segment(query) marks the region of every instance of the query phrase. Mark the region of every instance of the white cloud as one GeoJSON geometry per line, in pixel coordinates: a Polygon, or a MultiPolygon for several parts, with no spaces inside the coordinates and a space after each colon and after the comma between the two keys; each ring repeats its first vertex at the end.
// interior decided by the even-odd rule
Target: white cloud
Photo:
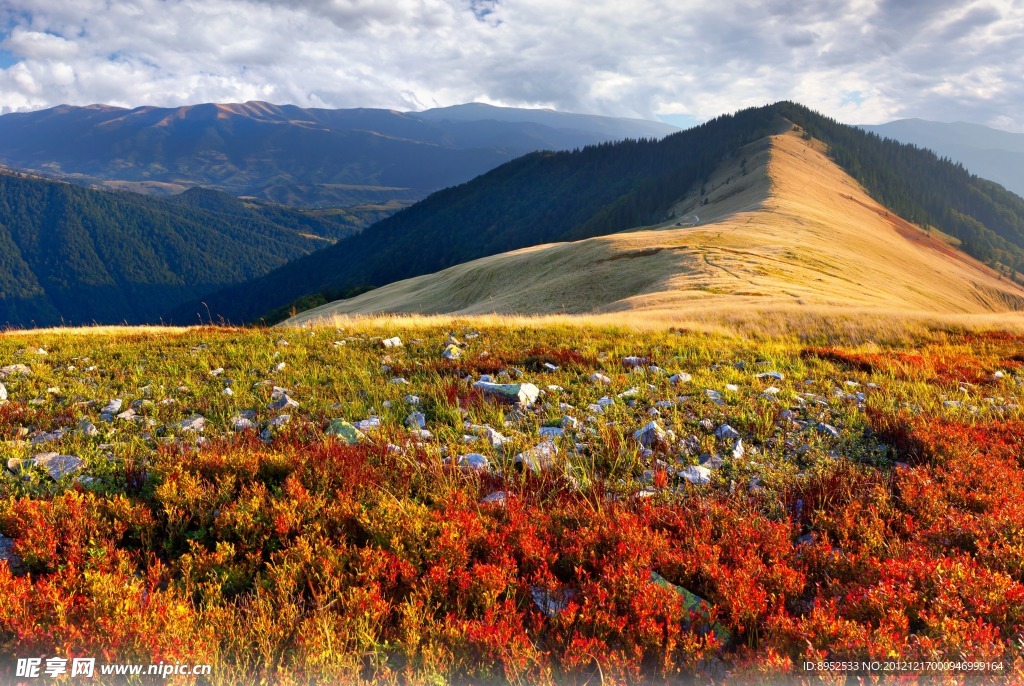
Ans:
{"type": "Polygon", "coordinates": [[[1,49],[10,52],[18,63],[0,71],[0,111],[33,109],[60,104],[175,105],[211,101],[266,100],[303,106],[418,108],[475,101],[627,116],[686,115],[700,119],[781,99],[796,99],[847,122],[872,123],[909,115],[942,120],[963,119],[1004,126],[1024,122],[1020,74],[1024,72],[1024,8],[1019,0],[844,0],[727,0],[713,4],[696,0],[589,0],[324,0],[44,0],[3,0],[0,10],[1,49]]]}

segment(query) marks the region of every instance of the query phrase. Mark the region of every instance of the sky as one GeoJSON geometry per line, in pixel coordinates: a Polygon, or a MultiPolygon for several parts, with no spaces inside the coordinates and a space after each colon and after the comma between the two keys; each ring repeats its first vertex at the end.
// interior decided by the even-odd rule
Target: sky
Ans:
{"type": "Polygon", "coordinates": [[[685,126],[728,112],[785,99],[795,100],[847,123],[870,124],[911,117],[943,121],[967,121],[1024,133],[1024,0],[628,0],[108,0],[0,0],[0,113],[40,109],[60,104],[176,105],[256,100],[316,107],[379,107],[407,111],[470,102],[655,119],[685,126]]]}

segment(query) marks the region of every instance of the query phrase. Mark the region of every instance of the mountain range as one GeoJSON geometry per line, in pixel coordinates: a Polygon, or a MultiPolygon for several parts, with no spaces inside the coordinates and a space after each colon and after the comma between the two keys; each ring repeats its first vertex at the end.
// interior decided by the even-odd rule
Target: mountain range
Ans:
{"type": "Polygon", "coordinates": [[[0,115],[0,164],[82,184],[168,196],[196,185],[291,206],[352,208],[351,213],[391,211],[440,189],[461,183],[530,151],[571,149],[596,143],[627,138],[660,138],[679,129],[657,122],[469,104],[414,113],[379,109],[310,109],[259,102],[235,104],[205,104],[173,108],[141,107],[130,109],[101,105],[81,107],[61,106],[46,110],[0,115]]]}
{"type": "MultiPolygon", "coordinates": [[[[744,147],[759,142],[770,147],[769,136],[798,128],[801,140],[814,141],[850,179],[851,189],[865,194],[889,213],[934,234],[947,236],[958,254],[965,253],[1011,277],[1024,270],[1024,199],[926,150],[888,140],[839,123],[792,103],[780,103],[721,117],[664,139],[604,144],[570,152],[528,154],[462,185],[441,191],[338,244],[299,259],[241,287],[228,288],[203,299],[215,317],[247,322],[278,308],[274,314],[321,304],[356,292],[439,271],[469,261],[541,244],[581,240],[664,222],[679,213],[679,200],[697,191],[700,203],[689,210],[698,215],[707,200],[708,182],[722,165],[749,157],[744,147]]],[[[195,321],[200,312],[195,303],[174,310],[173,321],[195,321]]],[[[738,183],[727,191],[739,194],[743,185],[738,183]]],[[[522,272],[524,287],[534,275],[522,272]]]]}
{"type": "Polygon", "coordinates": [[[1001,184],[1007,189],[1020,196],[1024,196],[1024,134],[1004,131],[966,122],[943,123],[917,119],[903,119],[880,125],[868,125],[860,127],[878,135],[932,150],[962,164],[973,173],[1001,184]]]}
{"type": "MultiPolygon", "coordinates": [[[[395,212],[402,199],[350,208],[289,208],[258,198],[195,186],[165,197],[74,184],[26,171],[0,171],[0,322],[13,326],[98,323],[276,322],[297,311],[334,312],[578,312],[765,303],[790,307],[867,307],[939,312],[1007,311],[1021,309],[1020,273],[1024,271],[1024,199],[935,153],[836,122],[792,102],[739,111],[664,137],[653,134],[553,151],[530,152],[395,212]]],[[[116,159],[161,166],[145,156],[155,150],[189,173],[239,181],[270,150],[273,168],[286,159],[306,182],[340,160],[320,150],[305,150],[323,164],[307,168],[297,147],[335,135],[303,109],[249,103],[172,109],[60,108],[37,114],[34,138],[1,137],[0,149],[53,149],[98,169],[116,159]],[[70,116],[95,119],[79,137],[52,124],[50,142],[43,135],[45,120],[68,122],[70,116]]],[[[378,110],[313,111],[319,118],[345,120],[352,136],[358,120],[389,123],[388,133],[358,129],[397,155],[389,167],[387,155],[366,154],[379,171],[437,180],[445,177],[443,158],[404,158],[400,149],[463,151],[450,141],[495,140],[495,122],[553,136],[589,126],[590,135],[620,138],[635,121],[469,105],[417,113],[417,117],[378,110]],[[401,137],[401,126],[410,134],[449,128],[459,135],[429,144],[401,137]]]]}

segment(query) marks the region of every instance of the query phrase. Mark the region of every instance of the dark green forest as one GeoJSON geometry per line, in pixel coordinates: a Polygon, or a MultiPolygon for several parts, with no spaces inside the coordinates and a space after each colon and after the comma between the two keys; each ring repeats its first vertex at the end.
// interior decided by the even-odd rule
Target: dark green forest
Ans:
{"type": "MultiPolygon", "coordinates": [[[[662,221],[673,203],[707,178],[720,163],[743,146],[776,131],[788,121],[829,145],[833,159],[865,186],[873,197],[906,219],[922,225],[931,225],[961,240],[965,251],[993,265],[1024,271],[1024,200],[994,184],[971,175],[961,166],[910,145],[905,145],[841,124],[794,103],[784,102],[723,116],[660,141],[634,140],[591,146],[570,152],[534,153],[508,163],[461,186],[446,189],[370,227],[359,236],[295,261],[253,282],[210,295],[205,301],[215,316],[236,322],[277,319],[293,307],[298,309],[496,253],[548,242],[580,239],[662,221]]],[[[200,314],[198,302],[175,310],[173,320],[194,321],[200,314]]]]}
{"type": "Polygon", "coordinates": [[[223,193],[194,189],[164,201],[131,193],[98,191],[13,173],[0,173],[0,326],[41,326],[58,324],[131,323],[159,322],[162,314],[180,304],[227,285],[247,281],[355,231],[344,224],[269,205],[245,203],[223,193]]]}

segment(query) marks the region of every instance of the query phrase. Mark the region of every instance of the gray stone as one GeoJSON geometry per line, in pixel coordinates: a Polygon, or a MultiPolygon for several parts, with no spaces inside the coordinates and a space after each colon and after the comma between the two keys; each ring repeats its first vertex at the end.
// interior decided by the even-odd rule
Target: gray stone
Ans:
{"type": "Polygon", "coordinates": [[[407,427],[417,429],[426,429],[426,422],[425,415],[420,412],[413,412],[408,415],[405,422],[407,427]]]}
{"type": "Polygon", "coordinates": [[[465,469],[474,470],[487,470],[490,465],[489,461],[486,456],[478,453],[470,453],[459,458],[458,462],[458,466],[465,469]]]}
{"type": "Polygon", "coordinates": [[[353,425],[358,431],[365,432],[379,428],[381,425],[381,421],[379,417],[370,417],[367,419],[358,421],[353,425]]]}
{"type": "Polygon", "coordinates": [[[404,346],[400,338],[396,336],[391,338],[382,340],[380,345],[385,348],[399,348],[404,346]]]}
{"type": "Polygon", "coordinates": [[[705,485],[709,483],[711,478],[711,470],[702,466],[689,466],[678,473],[680,477],[695,485],[705,485]]]}
{"type": "Polygon", "coordinates": [[[275,411],[281,411],[299,407],[299,403],[291,398],[286,392],[282,392],[279,396],[268,405],[268,408],[275,411]]]}
{"type": "Polygon", "coordinates": [[[442,353],[442,358],[449,360],[457,360],[461,358],[461,353],[460,348],[453,344],[449,344],[442,353]]]}
{"type": "Polygon", "coordinates": [[[82,419],[79,425],[78,429],[84,436],[91,437],[97,436],[99,432],[96,426],[87,419],[82,419]]]}
{"type": "Polygon", "coordinates": [[[551,469],[554,465],[554,459],[557,454],[557,448],[554,443],[549,442],[545,442],[528,450],[522,452],[514,456],[513,461],[514,466],[519,469],[528,469],[536,473],[539,473],[551,469]]]}
{"type": "Polygon", "coordinates": [[[669,377],[669,382],[674,385],[678,385],[692,381],[692,376],[687,373],[679,373],[669,377]]]}
{"type": "Polygon", "coordinates": [[[539,427],[539,434],[542,439],[549,440],[553,440],[564,436],[564,429],[557,427],[539,427]]]}
{"type": "Polygon", "coordinates": [[[628,356],[623,359],[623,364],[628,368],[635,368],[647,366],[651,364],[651,362],[648,358],[636,356],[628,356]]]}
{"type": "Polygon", "coordinates": [[[200,433],[204,430],[206,421],[204,417],[198,414],[178,423],[178,429],[185,432],[196,433],[200,433]]]}
{"type": "Polygon", "coordinates": [[[840,434],[839,430],[835,427],[831,425],[824,423],[817,423],[816,428],[819,432],[824,433],[834,438],[839,438],[840,434]]]}
{"type": "Polygon", "coordinates": [[[597,373],[592,373],[589,378],[591,382],[602,384],[611,384],[611,379],[603,374],[597,373]]]}
{"type": "Polygon", "coordinates": [[[0,383],[0,403],[8,401],[8,392],[4,384],[0,383]]]}
{"type": "Polygon", "coordinates": [[[532,383],[506,384],[499,384],[477,381],[472,386],[486,396],[496,398],[504,402],[521,404],[525,406],[532,406],[539,397],[540,389],[532,383]]]}
{"type": "Polygon", "coordinates": [[[481,504],[485,504],[504,505],[507,499],[506,493],[502,491],[498,491],[489,494],[481,500],[481,504]]]}
{"type": "Polygon", "coordinates": [[[44,468],[52,479],[56,481],[81,469],[84,463],[81,459],[75,456],[65,455],[60,455],[52,452],[35,455],[31,460],[34,465],[44,468]]]}
{"type": "Polygon", "coordinates": [[[0,534],[0,562],[6,563],[12,575],[17,576],[22,576],[28,573],[28,571],[20,557],[14,554],[13,549],[14,541],[0,534]]]}
{"type": "Polygon", "coordinates": [[[651,448],[666,440],[667,436],[665,432],[656,421],[652,421],[634,433],[636,440],[646,448],[651,448]]]}
{"type": "Polygon", "coordinates": [[[31,370],[25,364],[15,364],[9,365],[0,368],[0,380],[11,376],[22,376],[31,375],[31,370]]]}
{"type": "Polygon", "coordinates": [[[100,410],[101,414],[110,415],[115,415],[119,413],[123,405],[123,401],[118,398],[112,400],[100,410]]]}
{"type": "Polygon", "coordinates": [[[725,440],[728,439],[739,439],[740,435],[734,428],[727,424],[723,424],[716,429],[715,434],[717,438],[725,440]]]}
{"type": "Polygon", "coordinates": [[[772,379],[780,381],[784,380],[785,376],[781,373],[776,371],[767,372],[758,374],[756,378],[763,380],[768,379],[772,379]]]}

